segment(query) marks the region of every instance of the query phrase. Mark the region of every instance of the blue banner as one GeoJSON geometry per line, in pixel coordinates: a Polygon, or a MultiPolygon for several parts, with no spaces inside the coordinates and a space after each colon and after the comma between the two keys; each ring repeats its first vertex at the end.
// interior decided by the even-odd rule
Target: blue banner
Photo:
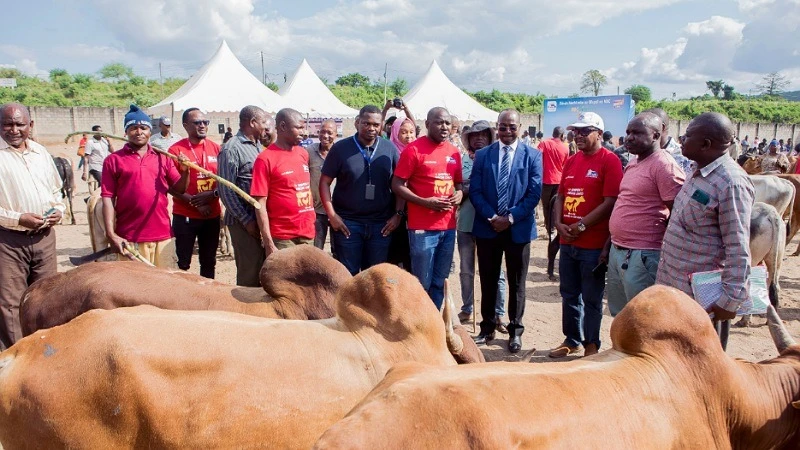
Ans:
{"type": "Polygon", "coordinates": [[[614,145],[617,145],[618,136],[624,136],[627,125],[634,115],[634,102],[630,95],[617,95],[589,97],[544,99],[543,132],[546,137],[550,136],[555,126],[563,126],[566,134],[566,126],[576,122],[578,115],[584,112],[595,112],[604,120],[605,131],[612,131],[614,145]]]}

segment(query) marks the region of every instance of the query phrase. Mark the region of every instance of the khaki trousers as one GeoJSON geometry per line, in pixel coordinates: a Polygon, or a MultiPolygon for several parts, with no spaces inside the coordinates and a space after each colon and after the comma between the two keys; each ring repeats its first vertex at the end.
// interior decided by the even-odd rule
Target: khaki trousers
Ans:
{"type": "Polygon", "coordinates": [[[57,272],[56,236],[54,230],[49,228],[38,234],[31,235],[21,232],[0,228],[0,314],[3,318],[0,322],[0,349],[5,350],[23,337],[20,322],[20,306],[24,292],[33,282],[57,272]]]}
{"type": "MultiPolygon", "coordinates": [[[[157,267],[164,268],[177,268],[177,259],[174,239],[171,238],[166,240],[153,242],[129,243],[148,261],[157,267]]],[[[117,258],[121,261],[127,261],[129,258],[120,254],[117,258]]]]}

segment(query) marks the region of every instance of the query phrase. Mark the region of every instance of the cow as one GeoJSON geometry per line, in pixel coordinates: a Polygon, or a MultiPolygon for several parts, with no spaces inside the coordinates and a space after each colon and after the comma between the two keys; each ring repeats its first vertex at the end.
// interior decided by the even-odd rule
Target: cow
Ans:
{"type": "Polygon", "coordinates": [[[61,193],[68,207],[72,226],[76,224],[72,200],[75,186],[73,169],[71,161],[69,159],[61,157],[53,157],[54,163],[62,183],[61,193]]]}
{"type": "MultiPolygon", "coordinates": [[[[761,168],[761,161],[764,157],[751,153],[747,153],[737,157],[737,162],[745,171],[748,175],[755,175],[764,173],[761,168]]],[[[780,168],[782,173],[787,174],[791,174],[795,173],[798,157],[796,156],[787,156],[789,166],[780,168]]],[[[768,172],[772,174],[777,174],[772,172],[768,172]]]]}
{"type": "Polygon", "coordinates": [[[20,318],[24,335],[63,324],[92,309],[110,309],[129,306],[150,305],[164,309],[181,310],[213,310],[234,312],[261,317],[292,319],[322,319],[334,317],[333,301],[338,290],[352,276],[341,263],[313,246],[303,245],[273,253],[265,262],[260,273],[262,288],[233,286],[182,271],[149,267],[138,262],[105,262],[86,264],[70,271],[60,273],[35,282],[25,291],[20,309],[20,318]]]}
{"type": "Polygon", "coordinates": [[[340,288],[335,301],[336,316],[320,321],[278,320],[217,311],[170,311],[147,306],[89,311],[64,325],[27,336],[0,355],[0,441],[5,449],[34,448],[248,448],[268,446],[274,448],[309,448],[325,430],[342,417],[378,383],[392,366],[403,361],[416,361],[434,366],[457,365],[450,351],[461,345],[450,326],[443,326],[442,316],[415,277],[394,265],[381,264],[355,275],[340,288]]]}
{"type": "Polygon", "coordinates": [[[771,175],[754,175],[756,176],[749,176],[754,186],[754,202],[762,202],[774,206],[780,215],[791,223],[793,215],[793,207],[796,197],[796,192],[794,186],[790,181],[771,175]]]}
{"type": "MultiPolygon", "coordinates": [[[[787,246],[800,229],[800,195],[795,194],[794,200],[792,206],[792,213],[789,222],[788,232],[786,242],[787,246]]],[[[800,175],[790,174],[780,174],[776,176],[793,184],[796,193],[800,191],[800,175]]],[[[800,255],[800,243],[792,255],[792,256],[796,256],[800,255]]]]}
{"type": "Polygon", "coordinates": [[[758,364],[734,359],[724,354],[707,313],[693,300],[676,289],[654,285],[636,296],[616,317],[611,326],[612,349],[590,357],[563,363],[524,364],[500,362],[454,367],[432,367],[407,363],[392,369],[383,381],[342,420],[326,431],[316,445],[315,449],[433,448],[591,448],[599,446],[618,449],[691,448],[800,448],[800,347],[794,344],[772,308],[771,330],[781,356],[758,364]]]}
{"type": "MultiPolygon", "coordinates": [[[[754,266],[764,262],[768,274],[767,283],[770,302],[776,309],[779,305],[780,285],[779,281],[782,262],[785,254],[786,238],[786,227],[782,219],[773,206],[759,202],[755,202],[752,209],[750,224],[750,241],[749,245],[751,257],[751,265],[754,266]]],[[[744,327],[750,326],[751,315],[744,315],[741,320],[733,326],[744,327]]]]}

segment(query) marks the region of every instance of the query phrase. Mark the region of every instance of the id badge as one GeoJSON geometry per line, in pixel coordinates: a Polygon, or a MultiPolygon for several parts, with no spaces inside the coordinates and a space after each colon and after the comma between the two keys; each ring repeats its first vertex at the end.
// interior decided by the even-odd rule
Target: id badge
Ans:
{"type": "Polygon", "coordinates": [[[367,184],[366,186],[365,197],[366,200],[374,200],[375,198],[375,185],[371,184],[367,184]]]}

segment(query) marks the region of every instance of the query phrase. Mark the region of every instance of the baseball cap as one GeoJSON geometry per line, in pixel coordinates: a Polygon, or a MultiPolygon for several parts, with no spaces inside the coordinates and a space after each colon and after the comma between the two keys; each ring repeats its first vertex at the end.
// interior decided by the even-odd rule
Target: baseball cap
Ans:
{"type": "Polygon", "coordinates": [[[163,115],[159,118],[159,122],[167,126],[171,126],[171,119],[164,115],[163,115]]]}
{"type": "Polygon", "coordinates": [[[779,144],[780,143],[776,140],[774,139],[768,144],[771,146],[778,146],[779,144]]]}
{"type": "Polygon", "coordinates": [[[604,130],[604,123],[602,118],[597,114],[593,112],[582,112],[578,117],[577,122],[572,124],[567,127],[568,130],[572,130],[576,128],[582,128],[593,127],[598,129],[602,131],[604,130]]]}

